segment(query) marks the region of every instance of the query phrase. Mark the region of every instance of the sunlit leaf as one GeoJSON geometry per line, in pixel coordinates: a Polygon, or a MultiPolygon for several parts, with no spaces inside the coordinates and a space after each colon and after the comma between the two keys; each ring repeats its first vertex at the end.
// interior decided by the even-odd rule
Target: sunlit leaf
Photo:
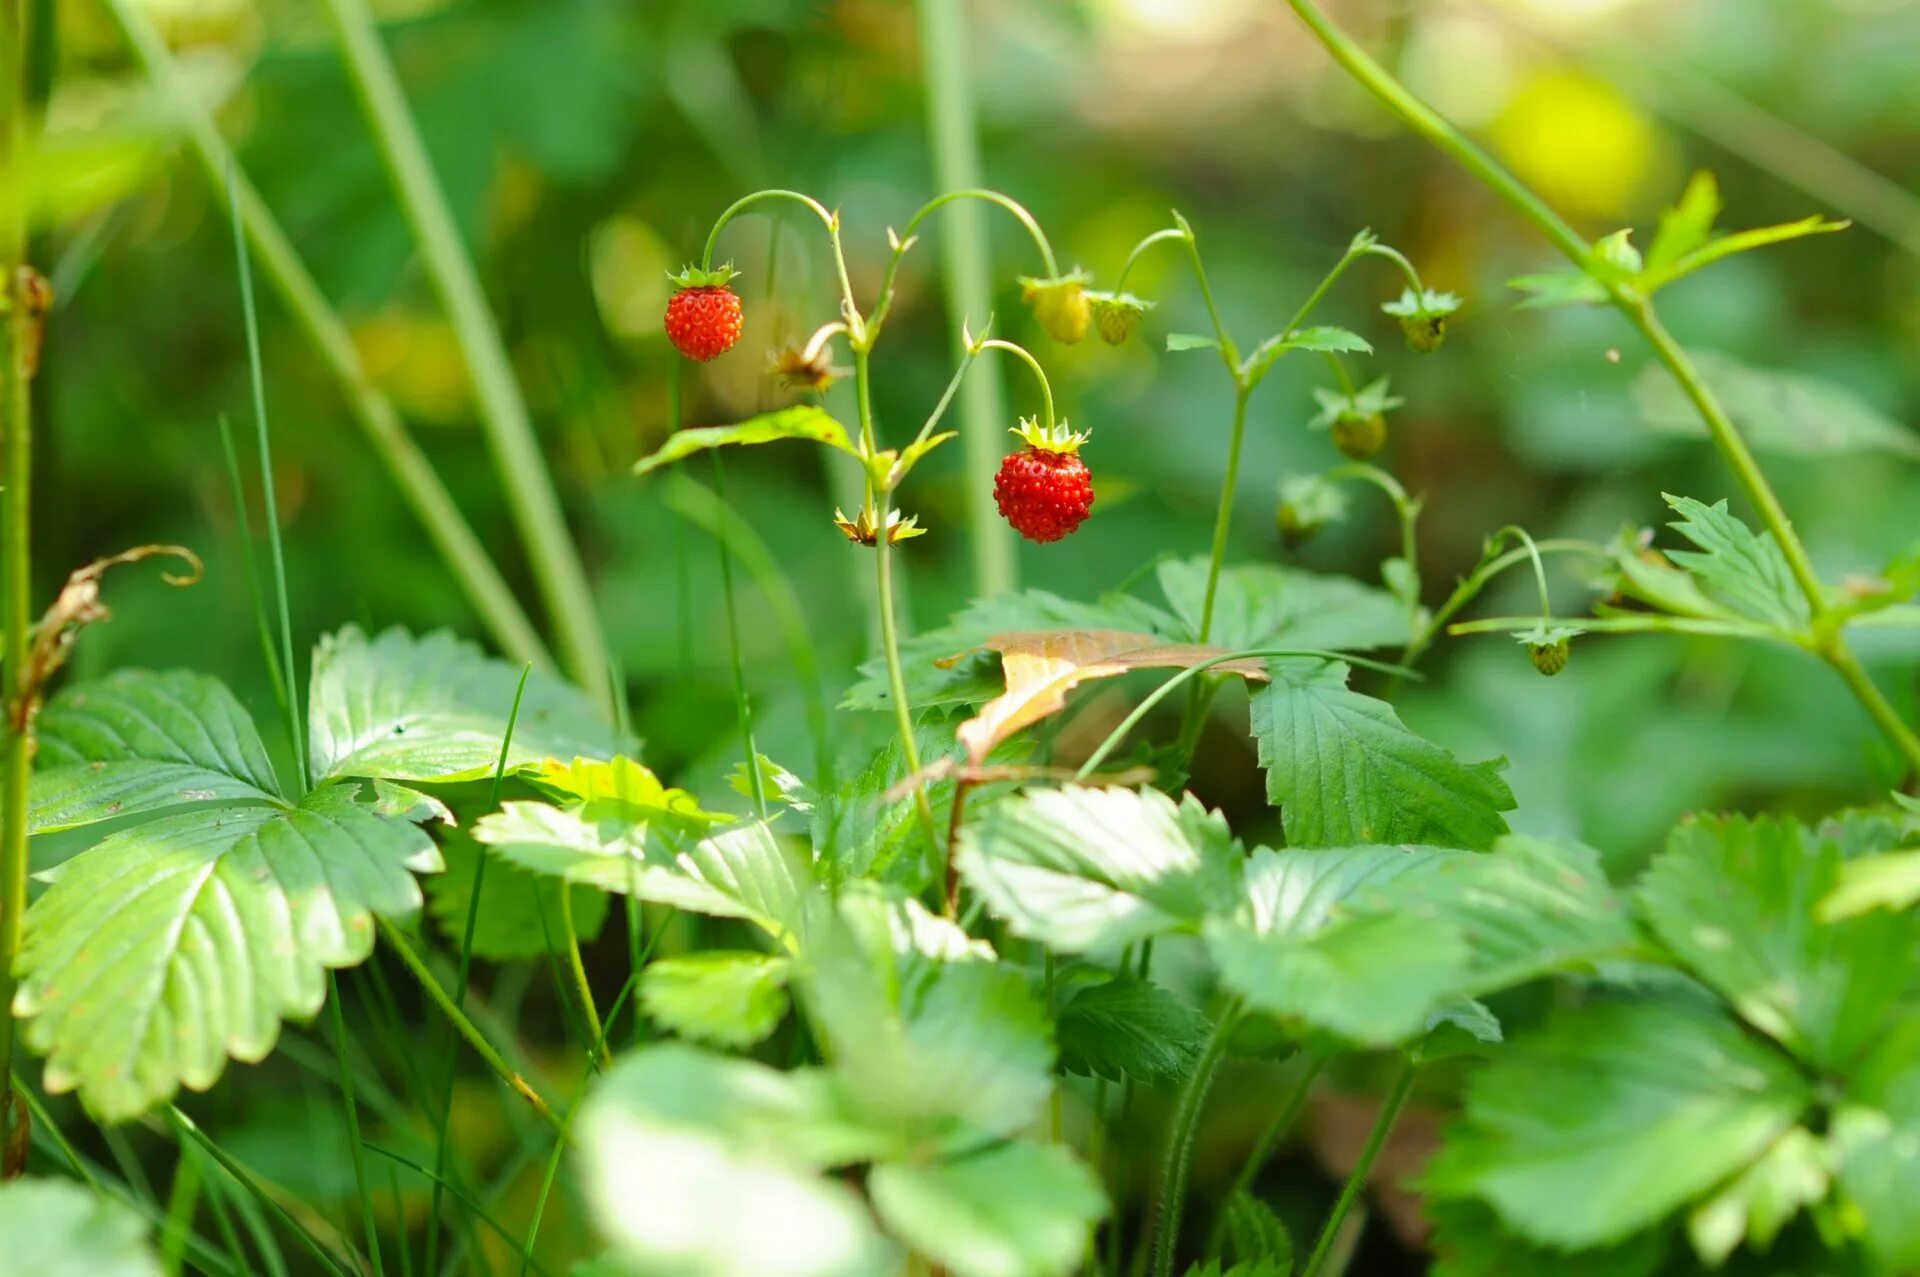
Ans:
{"type": "Polygon", "coordinates": [[[1868,856],[1842,864],[1837,880],[1818,906],[1818,916],[1822,922],[1835,922],[1877,909],[1905,910],[1920,902],[1920,849],[1868,856]]]}
{"type": "MultiPolygon", "coordinates": [[[[572,914],[576,933],[583,942],[599,937],[608,912],[608,896],[588,886],[572,886],[535,874],[495,856],[482,877],[480,906],[474,924],[471,954],[487,961],[501,962],[541,958],[565,944],[566,928],[559,892],[572,891],[572,914]]],[[[426,880],[427,909],[443,939],[456,949],[464,942],[476,867],[483,853],[468,835],[456,832],[441,839],[448,871],[426,880]]]]}
{"type": "MultiPolygon", "coordinates": [[[[320,777],[358,776],[420,781],[474,779],[494,772],[522,671],[518,667],[484,656],[477,647],[441,631],[419,639],[396,628],[369,639],[359,628],[350,626],[321,640],[315,650],[309,713],[310,764],[320,777]]],[[[547,758],[606,757],[619,753],[622,744],[588,696],[536,670],[528,678],[508,757],[509,767],[524,767],[547,758]]]]}
{"type": "MultiPolygon", "coordinates": [[[[1001,654],[1006,692],[982,706],[976,716],[960,724],[955,734],[975,765],[982,763],[993,748],[1012,735],[1063,709],[1067,692],[1083,682],[1108,678],[1141,668],[1185,668],[1227,654],[1230,650],[1189,644],[1168,644],[1148,634],[1102,630],[1006,633],[989,638],[985,646],[1001,654]]],[[[1212,670],[1264,681],[1266,669],[1257,659],[1240,659],[1211,666],[1212,670]]]]}
{"type": "Polygon", "coordinates": [[[1545,1029],[1517,1038],[1471,1078],[1462,1115],[1424,1177],[1427,1191],[1441,1196],[1477,1198],[1490,1204],[1509,1228],[1536,1243],[1570,1249],[1610,1245],[1667,1217],[1755,1161],[1794,1124],[1809,1102],[1808,1084],[1786,1058],[1721,1015],[1693,1006],[1640,1002],[1601,1004],[1558,1016],[1545,1029]]]}
{"type": "Polygon", "coordinates": [[[785,1016],[789,1004],[785,986],[789,963],[784,957],[748,952],[713,950],[654,961],[643,972],[637,989],[644,1012],[666,1029],[681,1036],[733,1049],[744,1049],[768,1036],[785,1016]]]}
{"type": "Polygon", "coordinates": [[[1108,1209],[1098,1180],[1062,1146],[1010,1142],[935,1162],[903,1162],[876,1166],[867,1183],[878,1214],[904,1241],[957,1277],[1051,1277],[1076,1271],[1084,1258],[1093,1225],[1108,1209]]]}
{"type": "Polygon", "coordinates": [[[1787,1222],[1804,1207],[1825,1198],[1831,1180],[1832,1156],[1826,1143],[1801,1127],[1787,1130],[1766,1152],[1719,1193],[1693,1210],[1688,1219],[1688,1234],[1697,1254],[1710,1266],[1721,1265],[1744,1240],[1760,1251],[1769,1248],[1787,1222]]]}
{"type": "Polygon", "coordinates": [[[754,417],[732,425],[683,429],[672,434],[662,446],[635,464],[634,474],[642,475],[703,450],[730,445],[755,445],[788,440],[812,441],[849,453],[855,451],[845,428],[827,412],[815,405],[797,405],[754,417]]]}
{"type": "Polygon", "coordinates": [[[251,717],[217,679],[184,671],[159,672],[128,670],[66,689],[50,701],[38,718],[39,750],[30,793],[29,828],[34,834],[70,828],[125,815],[208,801],[255,800],[283,805],[277,781],[251,717]]]}
{"type": "Polygon", "coordinates": [[[373,950],[374,916],[405,917],[420,909],[421,894],[412,872],[440,869],[439,855],[428,836],[409,822],[382,819],[356,803],[351,783],[315,789],[294,810],[254,807],[167,816],[113,835],[60,866],[51,886],[27,913],[14,1011],[27,1019],[25,1039],[48,1057],[44,1077],[49,1091],[77,1090],[92,1112],[109,1121],[131,1119],[184,1086],[204,1091],[220,1076],[228,1057],[256,1063],[273,1049],[282,1019],[310,1017],[323,1005],[327,969],[355,966],[373,950]]]}
{"type": "Polygon", "coordinates": [[[1500,774],[1504,759],[1465,765],[1444,749],[1408,731],[1388,704],[1347,689],[1348,666],[1337,662],[1282,660],[1270,663],[1273,681],[1253,693],[1251,723],[1261,764],[1266,770],[1268,799],[1281,807],[1289,844],[1304,847],[1375,843],[1417,843],[1474,849],[1490,846],[1508,828],[1500,813],[1515,807],[1515,799],[1500,774]]]}
{"type": "Polygon", "coordinates": [[[148,1241],[148,1225],[131,1208],[71,1180],[21,1179],[0,1185],[0,1241],[8,1270],[33,1277],[160,1277],[162,1269],[148,1241]]]}
{"type": "Polygon", "coordinates": [[[1188,795],[1179,803],[1155,791],[1068,787],[1030,792],[992,806],[964,826],[958,860],[968,885],[1017,932],[1069,952],[1113,948],[1172,929],[1193,927],[1210,912],[1231,908],[1238,896],[1243,856],[1224,819],[1188,795]]]}

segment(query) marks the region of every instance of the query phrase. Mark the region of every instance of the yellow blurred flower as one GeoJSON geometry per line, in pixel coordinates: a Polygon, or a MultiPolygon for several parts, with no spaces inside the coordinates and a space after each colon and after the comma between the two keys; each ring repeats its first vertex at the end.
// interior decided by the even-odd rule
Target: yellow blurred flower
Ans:
{"type": "Polygon", "coordinates": [[[1609,84],[1573,70],[1551,70],[1535,76],[1523,83],[1490,128],[1493,144],[1517,175],[1554,205],[1572,213],[1620,220],[1636,208],[1640,197],[1667,165],[1667,143],[1651,119],[1609,84]]]}
{"type": "Polygon", "coordinates": [[[437,317],[392,307],[354,325],[353,338],[369,377],[409,416],[442,424],[459,422],[471,414],[471,385],[459,346],[450,326],[437,317]]]}

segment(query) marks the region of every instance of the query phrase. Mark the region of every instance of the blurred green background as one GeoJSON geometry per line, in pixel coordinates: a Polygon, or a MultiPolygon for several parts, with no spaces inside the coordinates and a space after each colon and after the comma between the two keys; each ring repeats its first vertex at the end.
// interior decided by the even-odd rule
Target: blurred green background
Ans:
{"type": "MultiPolygon", "coordinates": [[[[713,795],[738,755],[713,540],[661,502],[673,479],[628,473],[668,432],[667,280],[735,196],[765,185],[799,187],[844,211],[855,288],[871,297],[887,238],[935,190],[916,7],[904,0],[404,0],[379,6],[390,46],[503,328],[600,601],[652,765],[713,795]]],[[[1612,313],[1516,311],[1506,278],[1554,265],[1549,248],[1447,161],[1396,129],[1340,75],[1279,0],[983,0],[968,6],[972,43],[932,53],[965,62],[977,96],[984,179],[1032,208],[1063,258],[1109,281],[1130,246],[1178,207],[1194,220],[1227,321],[1248,343],[1276,329],[1358,229],[1368,225],[1468,302],[1443,353],[1413,356],[1379,308],[1401,281],[1371,267],[1351,275],[1321,314],[1368,335],[1380,353],[1360,367],[1408,396],[1383,461],[1427,502],[1420,557],[1432,605],[1498,525],[1599,539],[1664,517],[1660,494],[1734,495],[1704,441],[1648,422],[1637,387],[1648,359],[1612,313]]],[[[1895,0],[1354,0],[1337,9],[1370,46],[1592,235],[1651,223],[1698,166],[1718,173],[1734,227],[1829,211],[1862,220],[1851,232],[1729,262],[1672,290],[1668,323],[1688,345],[1831,381],[1895,424],[1920,418],[1920,3],[1895,0]]],[[[75,675],[131,664],[212,669],[270,718],[216,422],[251,426],[241,311],[225,203],[189,161],[96,0],[59,0],[52,137],[115,146],[116,169],[41,237],[37,256],[60,290],[41,386],[38,592],[48,598],[67,569],[137,542],[182,541],[206,555],[208,580],[185,595],[132,568],[107,587],[117,618],[80,644],[75,675]]],[[[1816,810],[1869,796],[1887,772],[1866,720],[1838,682],[1810,662],[1715,640],[1584,639],[1563,677],[1542,681],[1508,638],[1446,641],[1402,706],[1413,726],[1467,756],[1507,755],[1522,829],[1578,834],[1623,864],[1641,856],[1683,810],[1722,805],[1816,810]]],[[[147,5],[428,453],[524,598],[534,598],[484,446],[464,370],[322,23],[304,3],[147,0],[147,5]]],[[[1205,328],[1198,295],[1172,255],[1148,257],[1129,285],[1161,303],[1132,344],[1058,347],[1036,329],[1013,280],[1039,266],[1014,222],[991,212],[996,330],[1039,352],[1099,480],[1096,517],[1069,541],[1019,551],[1020,583],[1088,599],[1161,553],[1204,554],[1226,449],[1229,391],[1212,356],[1163,352],[1165,332],[1205,328]]],[[[278,298],[262,285],[265,365],[297,637],[351,622],[481,632],[278,298]]],[[[867,561],[829,522],[851,478],[797,444],[729,456],[729,496],[800,595],[835,699],[869,646],[867,561]]],[[[1356,490],[1351,519],[1294,554],[1274,529],[1277,480],[1337,461],[1325,435],[1306,430],[1321,364],[1285,362],[1255,398],[1231,555],[1374,577],[1398,537],[1387,506],[1356,490]]],[[[750,327],[740,349],[689,379],[688,421],[718,424],[782,401],[763,352],[833,316],[823,237],[793,214],[737,221],[722,247],[743,268],[750,327]]],[[[1891,444],[1770,450],[1764,456],[1825,572],[1871,571],[1916,539],[1916,449],[1903,425],[1891,444]]],[[[936,221],[908,260],[894,322],[875,357],[880,431],[897,439],[917,427],[952,368],[936,221]]],[[[917,471],[903,502],[933,531],[904,550],[909,611],[923,629],[961,605],[972,575],[958,447],[917,471]]],[[[803,697],[765,598],[747,581],[741,591],[750,685],[767,753],[809,772],[803,697]]],[[[1209,738],[1196,787],[1253,820],[1262,807],[1250,741],[1225,729],[1209,738]]],[[[1884,678],[1910,680],[1911,639],[1870,650],[1884,678]]],[[[1009,414],[1038,407],[1025,375],[1003,363],[1009,414]]],[[[1531,585],[1515,575],[1481,609],[1526,611],[1531,585]]],[[[1586,606],[1578,581],[1555,571],[1558,608],[1586,606]]],[[[1085,694],[1085,714],[1109,714],[1118,692],[1085,694]]]]}

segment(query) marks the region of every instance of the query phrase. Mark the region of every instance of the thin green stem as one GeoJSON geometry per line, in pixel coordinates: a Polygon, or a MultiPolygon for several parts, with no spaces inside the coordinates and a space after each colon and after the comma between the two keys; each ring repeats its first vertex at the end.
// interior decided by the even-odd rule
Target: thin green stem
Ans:
{"type": "MultiPolygon", "coordinates": [[[[38,338],[38,318],[28,300],[27,231],[25,200],[27,155],[26,108],[28,33],[24,0],[0,0],[0,295],[7,299],[0,343],[0,509],[0,723],[0,1080],[11,1076],[16,1032],[12,1009],[16,982],[13,969],[21,938],[21,918],[28,901],[27,817],[33,748],[26,671],[32,621],[30,563],[32,445],[31,424],[31,351],[38,338]]],[[[0,1095],[0,1148],[9,1148],[14,1106],[8,1097],[0,1095]]],[[[21,1169],[0,1164],[0,1181],[21,1169]]]]}
{"type": "Polygon", "coordinates": [[[913,446],[922,446],[931,436],[965,382],[967,375],[982,348],[979,342],[969,342],[963,349],[960,361],[945,390],[914,439],[913,446]]]}
{"type": "Polygon", "coordinates": [[[485,437],[512,518],[527,552],[529,565],[573,680],[587,690],[600,686],[609,664],[589,581],[569,531],[506,348],[393,65],[380,38],[365,0],[325,0],[343,61],[415,239],[428,276],[443,305],[471,377],[485,437]]]}
{"type": "Polygon", "coordinates": [[[348,1038],[337,977],[328,971],[328,998],[334,1042],[337,1057],[351,1163],[360,1204],[364,1234],[374,1277],[381,1277],[384,1272],[378,1229],[375,1220],[372,1192],[366,1175],[359,1114],[348,1050],[348,1038]]]}
{"type": "Polygon", "coordinates": [[[570,884],[564,884],[560,894],[561,915],[565,934],[569,970],[580,998],[592,1040],[597,1046],[598,1060],[601,1068],[609,1067],[612,1062],[611,1050],[606,1043],[605,1031],[583,961],[577,928],[574,919],[570,884]]]}
{"type": "Polygon", "coordinates": [[[392,922],[382,917],[379,921],[380,934],[418,982],[423,991],[498,1078],[523,1098],[539,1117],[550,1126],[558,1130],[558,1123],[548,1103],[519,1072],[511,1067],[461,1007],[456,1004],[432,972],[410,939],[392,922]]]}
{"type": "Polygon", "coordinates": [[[247,236],[266,278],[273,284],[344,395],[348,409],[491,634],[509,656],[547,669],[553,666],[542,639],[434,469],[413,440],[391,400],[372,384],[348,329],[326,299],[279,224],[240,168],[201,97],[183,75],[164,41],[136,0],[105,0],[137,62],[158,90],[168,117],[182,129],[214,191],[223,191],[230,173],[247,236]]]}
{"type": "Polygon", "coordinates": [[[897,236],[897,243],[883,278],[870,329],[872,335],[877,336],[879,326],[890,309],[898,269],[919,226],[932,212],[961,200],[975,200],[995,205],[1012,213],[1030,235],[1039,251],[1048,278],[1059,278],[1060,271],[1051,245],[1043,230],[1027,209],[1011,198],[995,190],[973,187],[946,192],[929,201],[916,212],[897,236]]]}
{"type": "MultiPolygon", "coordinates": [[[[1332,1056],[1326,1052],[1315,1052],[1307,1056],[1306,1065],[1283,1105],[1255,1142],[1228,1191],[1227,1198],[1251,1191],[1254,1183],[1291,1129],[1308,1102],[1314,1085],[1332,1056]]],[[[1227,1215],[1223,1210],[1217,1218],[1210,1237],[1208,1253],[1218,1253],[1227,1215]]]]}
{"type": "Polygon", "coordinates": [[[1910,769],[1920,770],[1920,739],[1874,683],[1843,639],[1837,637],[1825,657],[1852,690],[1875,723],[1902,752],[1910,769]]]}
{"type": "Polygon", "coordinates": [[[276,703],[284,718],[292,715],[290,694],[274,639],[254,551],[250,517],[247,510],[245,489],[236,446],[229,420],[223,413],[218,420],[242,562],[256,619],[256,628],[262,649],[263,661],[275,693],[276,703]]]}
{"type": "MultiPolygon", "coordinates": [[[[767,819],[768,811],[752,724],[752,714],[746,685],[739,619],[732,574],[732,560],[728,537],[715,537],[727,624],[736,715],[744,753],[744,762],[757,818],[763,822],[767,819]]],[[[711,454],[715,500],[725,504],[724,467],[719,451],[715,449],[711,454]]],[[[589,995],[589,1018],[594,1019],[589,995]]]]}
{"type": "Polygon", "coordinates": [[[1496,539],[1509,535],[1521,542],[1524,551],[1530,561],[1539,597],[1542,623],[1552,620],[1551,598],[1541,552],[1533,537],[1520,525],[1508,525],[1495,532],[1496,539]]]}
{"type": "Polygon", "coordinates": [[[1219,345],[1220,354],[1237,387],[1241,387],[1244,379],[1240,368],[1238,349],[1227,329],[1215,300],[1194,233],[1184,216],[1176,210],[1172,213],[1181,232],[1202,298],[1219,345]]]}
{"type": "MultiPolygon", "coordinates": [[[[1492,579],[1511,566],[1525,561],[1530,557],[1526,549],[1520,548],[1484,561],[1459,582],[1452,594],[1413,638],[1401,655],[1400,665],[1413,667],[1454,615],[1471,602],[1492,579]]],[[[1542,554],[1557,553],[1585,554],[1603,560],[1610,556],[1606,548],[1595,543],[1572,539],[1548,539],[1535,542],[1536,549],[1542,554]]]]}
{"type": "Polygon", "coordinates": [[[1236,382],[1235,395],[1226,470],[1223,478],[1210,553],[1208,574],[1198,638],[1202,644],[1209,642],[1219,581],[1231,529],[1232,512],[1236,496],[1250,390],[1245,384],[1236,382]]]}
{"type": "Polygon", "coordinates": [[[1213,1078],[1239,1016],[1237,1003],[1224,1009],[1177,1098],[1160,1181],[1158,1217],[1155,1232],[1152,1268],[1153,1277],[1172,1277],[1198,1125],[1213,1078]]]}
{"type": "Polygon", "coordinates": [[[173,1181],[170,1187],[165,1217],[161,1229],[160,1265],[164,1277],[177,1277],[181,1272],[186,1250],[193,1235],[193,1220],[198,1208],[203,1182],[198,1162],[191,1146],[183,1146],[178,1151],[173,1181]]]}
{"type": "Polygon", "coordinates": [[[934,854],[940,855],[941,845],[926,787],[919,777],[921,765],[899,650],[891,569],[891,544],[883,525],[874,549],[876,558],[876,587],[882,646],[887,666],[890,696],[893,703],[905,770],[912,783],[917,816],[934,854]]]}
{"type": "Polygon", "coordinates": [[[1042,365],[1028,350],[1018,344],[1000,339],[987,339],[976,343],[976,349],[983,352],[990,349],[1004,351],[1014,355],[1027,365],[1034,375],[1042,393],[1044,418],[1043,423],[1048,431],[1052,431],[1056,423],[1055,404],[1049,380],[1042,365]]]}
{"type": "Polygon", "coordinates": [[[338,1277],[348,1277],[329,1249],[272,1194],[268,1192],[244,1167],[204,1134],[193,1121],[177,1108],[169,1108],[168,1113],[177,1131],[202,1149],[290,1231],[320,1263],[328,1272],[338,1277]]]}
{"type": "Polygon", "coordinates": [[[1149,248],[1163,242],[1187,240],[1188,231],[1178,227],[1171,227],[1156,231],[1143,238],[1130,252],[1116,278],[1114,292],[1124,291],[1125,282],[1137,263],[1149,248]]]}
{"type": "MultiPolygon", "coordinates": [[[[518,1240],[471,1196],[456,1185],[442,1181],[428,1167],[409,1157],[379,1145],[367,1144],[367,1150],[439,1183],[443,1183],[447,1193],[452,1196],[478,1220],[510,1247],[518,1247],[518,1240]]],[[[545,1272],[537,1263],[533,1265],[535,1272],[545,1272]]]]}
{"type": "Polygon", "coordinates": [[[1300,1277],[1316,1277],[1334,1243],[1344,1218],[1365,1186],[1372,1168],[1411,1092],[1417,1066],[1409,1059],[1404,1059],[1399,1072],[1365,1144],[1355,1167],[1345,1183],[1310,1255],[1300,1273],[1300,1277]]]}
{"type": "MultiPolygon", "coordinates": [[[[981,185],[981,163],[970,52],[972,48],[966,0],[916,0],[933,176],[937,187],[947,191],[975,190],[981,185]]],[[[995,370],[968,380],[960,404],[968,538],[971,546],[974,594],[987,598],[1015,589],[1018,571],[1014,534],[997,513],[991,482],[999,461],[1006,414],[1002,382],[995,370]]],[[[968,319],[984,323],[993,303],[993,264],[985,209],[978,200],[956,200],[945,217],[940,249],[950,342],[964,346],[968,319]]],[[[892,275],[898,265],[898,252],[881,291],[875,319],[879,323],[892,308],[892,275]]]]}
{"type": "Polygon", "coordinates": [[[257,457],[261,472],[263,510],[279,632],[279,663],[285,694],[283,708],[295,772],[294,799],[302,798],[311,782],[299,701],[299,682],[293,656],[289,593],[277,503],[258,324],[250,261],[243,232],[236,186],[230,171],[227,190],[242,303],[255,424],[257,457]]]}
{"type": "Polygon", "coordinates": [[[720,233],[731,220],[757,203],[769,200],[787,200],[801,204],[820,219],[830,234],[836,232],[838,223],[836,215],[817,200],[798,191],[776,188],[769,188],[743,196],[725,209],[716,220],[704,245],[701,260],[701,269],[710,269],[720,233]]]}
{"type": "MultiPolygon", "coordinates": [[[[435,1180],[427,1226],[426,1269],[431,1272],[437,1255],[442,1198],[439,1176],[445,1169],[457,1062],[450,1046],[436,1116],[435,1145],[435,1180]]],[[[454,996],[455,1005],[464,1010],[470,983],[473,947],[488,860],[487,849],[476,844],[474,872],[462,934],[454,996]]],[[[523,667],[504,732],[487,803],[489,812],[497,808],[518,716],[532,668],[530,664],[523,667]]],[[[565,882],[559,887],[563,893],[572,890],[565,882]]]]}
{"type": "Polygon", "coordinates": [[[1337,661],[1391,674],[1416,676],[1411,670],[1347,653],[1318,649],[1290,648],[1258,648],[1222,653],[1181,669],[1144,698],[1107,736],[1074,774],[1075,783],[1082,782],[1095,771],[1150,711],[1180,686],[1221,664],[1243,660],[1300,657],[1337,661]]]}

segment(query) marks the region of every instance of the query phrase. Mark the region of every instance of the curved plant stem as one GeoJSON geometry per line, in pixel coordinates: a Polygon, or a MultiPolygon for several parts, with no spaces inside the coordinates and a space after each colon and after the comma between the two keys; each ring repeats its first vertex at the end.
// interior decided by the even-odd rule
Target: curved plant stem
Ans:
{"type": "Polygon", "coordinates": [[[1416,1067],[1411,1059],[1403,1059],[1400,1070],[1362,1150],[1357,1164],[1345,1183],[1310,1255],[1300,1273],[1300,1277],[1316,1277],[1339,1232],[1340,1225],[1366,1183],[1372,1166],[1388,1137],[1411,1092],[1416,1067]]]}
{"type": "Polygon", "coordinates": [[[243,173],[209,112],[185,80],[161,36],[136,0],[105,0],[137,63],[160,92],[169,117],[183,130],[214,190],[222,190],[231,172],[248,238],[262,268],[342,391],[346,405],[491,634],[508,656],[549,670],[553,663],[539,634],[430,463],[412,439],[391,401],[372,384],[350,335],[255,188],[243,173]]]}
{"type": "MultiPolygon", "coordinates": [[[[1485,561],[1460,581],[1450,596],[1415,635],[1401,655],[1400,664],[1413,667],[1452,617],[1473,600],[1490,581],[1508,568],[1528,559],[1530,554],[1523,546],[1485,561]]],[[[1558,553],[1584,554],[1601,559],[1608,558],[1608,550],[1598,544],[1575,539],[1547,539],[1536,541],[1535,547],[1541,554],[1558,553]]]]}
{"type": "Polygon", "coordinates": [[[976,343],[974,350],[982,352],[990,349],[1004,351],[1017,357],[1029,367],[1038,383],[1042,394],[1043,404],[1043,424],[1050,432],[1056,424],[1055,404],[1049,380],[1041,364],[1027,349],[1013,342],[989,338],[976,343]]]}
{"type": "MultiPolygon", "coordinates": [[[[0,0],[0,293],[7,301],[0,340],[0,625],[5,631],[0,643],[0,1082],[11,1077],[15,1036],[13,963],[21,939],[21,918],[28,901],[27,815],[32,746],[25,674],[32,621],[30,563],[32,439],[31,435],[30,358],[38,321],[25,296],[27,229],[25,206],[27,33],[24,0],[0,0]]],[[[0,1096],[0,1148],[10,1148],[13,1123],[26,1120],[9,1087],[0,1096]]],[[[0,1182],[24,1168],[0,1164],[0,1182]]]]}
{"type": "Polygon", "coordinates": [[[413,233],[429,278],[442,302],[469,371],[493,463],[570,674],[582,688],[601,688],[610,664],[586,573],[568,529],[522,394],[472,260],[467,253],[395,71],[364,0],[325,0],[343,61],[413,233]]]}
{"type": "Polygon", "coordinates": [[[510,1066],[473,1021],[443,988],[409,938],[395,924],[382,917],[378,922],[380,934],[418,982],[423,991],[496,1076],[524,1099],[542,1120],[555,1129],[559,1129],[558,1121],[547,1102],[522,1075],[510,1066]]]}
{"type": "Polygon", "coordinates": [[[1240,1013],[1237,1003],[1225,1008],[1177,1099],[1160,1182],[1159,1203],[1151,1269],[1152,1277],[1172,1277],[1198,1122],[1219,1063],[1240,1013]]]}
{"type": "MultiPolygon", "coordinates": [[[[1920,739],[1859,666],[1840,627],[1829,621],[1830,601],[1807,552],[1780,501],[1747,444],[1683,347],[1666,331],[1649,297],[1628,284],[1603,280],[1610,300],[1642,335],[1700,415],[1715,446],[1756,515],[1778,545],[1797,584],[1809,603],[1813,650],[1836,669],[1876,723],[1902,753],[1909,769],[1920,770],[1920,739]]],[[[1455,160],[1542,231],[1574,263],[1585,271],[1592,263],[1591,249],[1578,233],[1539,198],[1449,122],[1413,94],[1322,14],[1313,0],[1287,0],[1338,63],[1405,123],[1455,160]]]]}

